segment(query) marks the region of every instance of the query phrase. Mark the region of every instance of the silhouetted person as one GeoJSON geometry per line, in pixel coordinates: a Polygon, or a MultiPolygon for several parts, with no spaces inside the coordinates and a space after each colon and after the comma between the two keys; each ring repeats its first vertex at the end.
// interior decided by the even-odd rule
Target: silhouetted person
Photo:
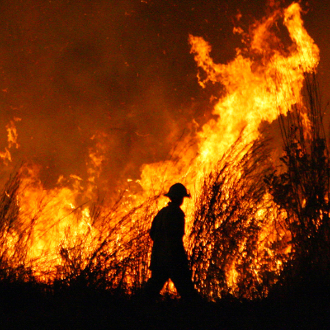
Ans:
{"type": "Polygon", "coordinates": [[[182,205],[184,197],[190,197],[185,186],[180,183],[176,183],[170,187],[169,191],[166,195],[170,200],[167,206],[160,210],[153,220],[150,232],[150,236],[153,241],[153,245],[151,259],[150,268],[152,272],[152,276],[147,283],[146,289],[147,295],[151,298],[156,298],[166,282],[170,277],[181,297],[189,299],[197,296],[191,278],[191,273],[189,269],[187,257],[183,245],[183,238],[185,231],[185,215],[180,206],[182,205]]]}

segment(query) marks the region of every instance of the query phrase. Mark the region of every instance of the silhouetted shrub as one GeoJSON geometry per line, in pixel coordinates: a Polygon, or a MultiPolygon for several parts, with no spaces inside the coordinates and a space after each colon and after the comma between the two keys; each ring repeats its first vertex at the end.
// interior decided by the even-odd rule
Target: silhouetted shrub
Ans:
{"type": "Polygon", "coordinates": [[[290,260],[286,266],[286,271],[283,275],[282,281],[289,280],[293,282],[301,277],[305,281],[312,276],[316,276],[320,279],[325,276],[328,278],[330,269],[330,239],[329,204],[330,172],[329,149],[323,125],[323,117],[317,81],[315,74],[306,75],[305,103],[306,107],[294,106],[285,118],[281,118],[281,128],[283,133],[284,149],[284,155],[281,159],[283,165],[280,171],[276,170],[265,178],[269,188],[269,190],[278,206],[286,212],[285,222],[286,228],[290,231],[292,251],[290,260]]]}

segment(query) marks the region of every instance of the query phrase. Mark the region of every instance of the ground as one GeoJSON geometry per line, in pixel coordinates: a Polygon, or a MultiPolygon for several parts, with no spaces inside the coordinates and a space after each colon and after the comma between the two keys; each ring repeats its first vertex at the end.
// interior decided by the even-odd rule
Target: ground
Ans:
{"type": "Polygon", "coordinates": [[[0,329],[190,329],[282,329],[330,329],[330,299],[327,291],[310,293],[297,293],[284,296],[280,295],[258,301],[239,301],[235,299],[220,300],[215,303],[205,301],[193,302],[185,302],[181,300],[168,298],[153,303],[134,297],[130,297],[114,293],[85,290],[80,291],[70,290],[66,291],[42,293],[32,285],[7,285],[1,287],[0,329]]]}

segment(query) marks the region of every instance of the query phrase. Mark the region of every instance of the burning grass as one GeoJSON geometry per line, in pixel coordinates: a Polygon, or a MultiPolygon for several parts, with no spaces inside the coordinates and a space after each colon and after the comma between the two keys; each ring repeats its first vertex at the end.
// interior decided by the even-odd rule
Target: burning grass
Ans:
{"type": "MultiPolygon", "coordinates": [[[[58,287],[79,285],[97,289],[121,290],[127,292],[131,292],[145,282],[148,276],[148,255],[150,248],[149,238],[147,234],[148,225],[153,214],[151,209],[155,201],[149,200],[134,208],[118,219],[117,203],[108,213],[101,212],[101,204],[95,204],[91,216],[91,224],[86,225],[82,212],[78,208],[71,211],[70,215],[74,214],[74,221],[66,226],[61,241],[56,236],[59,223],[48,227],[44,218],[38,216],[42,215],[42,210],[37,210],[31,215],[19,216],[19,205],[20,201],[18,195],[23,171],[19,171],[9,179],[2,193],[1,200],[1,244],[0,269],[3,279],[17,278],[28,281],[32,278],[58,287]],[[49,239],[49,231],[58,243],[55,253],[49,247],[52,243],[43,246],[38,258],[31,256],[31,250],[36,240],[42,240],[43,236],[49,239]],[[44,230],[39,229],[45,223],[44,230]],[[54,253],[51,257],[46,253],[54,253]]],[[[43,202],[39,204],[45,206],[43,202]]]]}
{"type": "Polygon", "coordinates": [[[191,235],[193,244],[192,251],[192,267],[194,271],[194,279],[202,294],[206,297],[215,300],[230,294],[239,298],[258,298],[266,296],[268,291],[278,278],[283,264],[287,257],[289,235],[281,226],[280,221],[282,216],[277,206],[267,192],[264,176],[271,170],[267,149],[266,141],[257,140],[249,145],[242,145],[239,140],[219,162],[215,170],[205,177],[203,188],[198,200],[195,215],[195,219],[191,235]]]}
{"type": "MultiPolygon", "coordinates": [[[[264,296],[278,274],[283,257],[278,253],[287,238],[284,232],[274,234],[270,229],[276,208],[266,194],[266,186],[263,180],[264,174],[268,172],[266,145],[259,140],[246,147],[239,139],[220,162],[215,170],[206,177],[202,191],[196,202],[195,219],[189,241],[191,248],[191,262],[194,272],[196,286],[203,296],[213,300],[218,299],[225,295],[231,294],[236,297],[249,298],[264,296]]],[[[143,287],[150,274],[148,269],[151,244],[148,233],[152,219],[155,214],[158,196],[149,199],[140,205],[132,208],[123,215],[119,200],[110,210],[100,203],[95,204],[90,215],[90,221],[87,225],[80,209],[73,209],[69,214],[74,216],[64,229],[64,234],[56,249],[56,253],[45,245],[38,258],[32,257],[29,251],[36,239],[44,236],[49,238],[49,230],[53,235],[57,233],[54,226],[41,228],[45,220],[37,215],[42,215],[42,210],[38,211],[20,225],[21,218],[18,217],[18,192],[21,181],[22,171],[18,171],[8,182],[3,192],[3,222],[2,227],[3,247],[1,269],[29,270],[39,281],[47,283],[57,288],[70,287],[87,287],[98,290],[106,290],[131,293],[143,287]],[[52,259],[45,253],[53,253],[52,259]],[[15,245],[11,243],[16,238],[15,245]]]]}

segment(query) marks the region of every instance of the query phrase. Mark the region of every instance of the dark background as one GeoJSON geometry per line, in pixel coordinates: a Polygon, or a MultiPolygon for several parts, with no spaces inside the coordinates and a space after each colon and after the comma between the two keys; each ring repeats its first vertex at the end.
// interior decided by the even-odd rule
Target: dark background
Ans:
{"type": "MultiPolygon", "coordinates": [[[[15,117],[22,118],[17,123],[19,149],[11,149],[14,165],[29,160],[41,165],[41,177],[47,187],[52,187],[60,175],[76,174],[83,178],[87,176],[88,151],[96,148],[106,156],[101,166],[108,185],[114,187],[125,178],[138,179],[141,165],[166,159],[172,146],[190,127],[193,120],[202,125],[210,118],[213,104],[221,94],[220,86],[200,87],[196,78],[197,70],[188,42],[189,34],[201,36],[213,46],[212,57],[216,63],[226,63],[235,57],[235,48],[241,45],[239,36],[233,34],[233,28],[237,23],[238,13],[242,14],[239,25],[247,31],[250,24],[264,16],[271,8],[279,4],[283,7],[290,5],[291,1],[250,0],[246,1],[220,0],[207,1],[157,0],[129,0],[123,1],[101,0],[94,1],[86,0],[15,0],[0,2],[0,152],[7,146],[6,125],[15,117]]],[[[328,88],[330,81],[329,5],[326,0],[303,1],[305,27],[321,50],[321,61],[319,67],[319,76],[324,104],[330,99],[328,88]]]]}

